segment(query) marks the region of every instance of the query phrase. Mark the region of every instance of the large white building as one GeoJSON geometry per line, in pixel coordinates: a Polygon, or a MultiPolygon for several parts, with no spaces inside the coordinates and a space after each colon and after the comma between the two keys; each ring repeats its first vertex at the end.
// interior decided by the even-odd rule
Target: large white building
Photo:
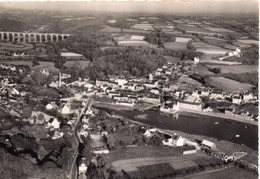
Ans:
{"type": "Polygon", "coordinates": [[[183,110],[181,109],[188,110],[192,110],[201,111],[202,109],[202,105],[199,103],[190,102],[184,101],[177,101],[177,103],[173,105],[173,109],[176,110],[183,110]]]}

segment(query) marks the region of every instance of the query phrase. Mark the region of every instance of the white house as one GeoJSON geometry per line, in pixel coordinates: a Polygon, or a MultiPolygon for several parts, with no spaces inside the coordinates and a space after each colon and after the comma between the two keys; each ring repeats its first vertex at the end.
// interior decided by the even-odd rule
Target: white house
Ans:
{"type": "Polygon", "coordinates": [[[67,115],[67,114],[71,114],[71,111],[68,105],[66,103],[62,109],[61,108],[61,113],[67,115]]]}
{"type": "Polygon", "coordinates": [[[93,115],[93,110],[91,108],[87,108],[86,112],[84,113],[87,115],[93,115]]]}
{"type": "Polygon", "coordinates": [[[243,99],[246,103],[247,102],[254,99],[254,97],[252,93],[247,93],[243,95],[243,99]]]}
{"type": "Polygon", "coordinates": [[[241,96],[238,94],[236,94],[232,96],[232,103],[235,104],[241,104],[242,100],[241,96]]]}
{"type": "Polygon", "coordinates": [[[79,131],[79,134],[85,137],[87,137],[88,136],[88,132],[86,130],[82,129],[79,131]]]}
{"type": "Polygon", "coordinates": [[[121,86],[122,86],[128,83],[128,80],[127,79],[123,79],[119,78],[117,79],[116,80],[117,84],[121,86]]]}
{"type": "Polygon", "coordinates": [[[50,74],[48,70],[49,69],[44,68],[46,69],[42,69],[41,72],[42,74],[48,76],[50,74]]]}
{"type": "Polygon", "coordinates": [[[56,129],[60,128],[60,123],[57,118],[51,118],[48,122],[48,128],[52,128],[56,129]]]}
{"type": "Polygon", "coordinates": [[[51,110],[57,108],[58,106],[54,103],[56,102],[51,102],[47,104],[46,107],[47,110],[51,110]]]}
{"type": "Polygon", "coordinates": [[[19,91],[14,88],[11,90],[11,95],[19,95],[20,94],[19,91]]]}
{"type": "Polygon", "coordinates": [[[199,63],[200,59],[197,57],[194,58],[194,63],[197,64],[199,63]]]}
{"type": "Polygon", "coordinates": [[[162,141],[163,145],[172,146],[178,146],[176,147],[183,146],[185,144],[184,141],[184,139],[180,136],[176,136],[178,137],[166,139],[162,141]]]}
{"type": "Polygon", "coordinates": [[[83,162],[82,162],[79,167],[79,174],[86,173],[87,169],[87,165],[83,162]]]}
{"type": "Polygon", "coordinates": [[[62,132],[58,132],[60,131],[55,130],[54,135],[53,134],[52,139],[55,139],[53,140],[60,138],[64,136],[64,133],[62,132]]]}

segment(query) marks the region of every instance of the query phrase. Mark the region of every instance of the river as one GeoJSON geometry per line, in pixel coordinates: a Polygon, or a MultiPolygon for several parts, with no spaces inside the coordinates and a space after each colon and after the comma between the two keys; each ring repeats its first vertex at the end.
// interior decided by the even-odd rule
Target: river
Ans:
{"type": "Polygon", "coordinates": [[[215,138],[219,140],[224,140],[240,144],[243,144],[255,150],[259,149],[258,148],[258,126],[230,120],[221,118],[197,114],[180,113],[178,118],[176,119],[171,115],[167,115],[157,110],[152,109],[141,111],[132,111],[124,110],[118,111],[105,108],[101,108],[97,107],[110,113],[112,112],[116,114],[132,120],[136,121],[156,127],[163,129],[175,130],[191,134],[202,135],[215,138]],[[146,116],[146,119],[142,118],[136,118],[137,114],[138,115],[146,116]],[[237,134],[240,137],[236,137],[237,134]]]}

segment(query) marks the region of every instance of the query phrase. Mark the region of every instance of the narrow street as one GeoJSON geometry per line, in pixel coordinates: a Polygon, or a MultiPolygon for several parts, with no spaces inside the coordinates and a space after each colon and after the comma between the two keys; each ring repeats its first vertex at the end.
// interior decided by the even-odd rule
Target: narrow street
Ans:
{"type": "Polygon", "coordinates": [[[76,179],[78,174],[78,169],[76,165],[76,160],[78,156],[78,148],[80,143],[82,143],[82,141],[78,133],[78,129],[83,115],[87,109],[91,107],[93,99],[91,98],[92,97],[88,98],[86,103],[82,109],[75,124],[73,128],[75,138],[77,145],[77,149],[72,157],[73,159],[73,161],[71,165],[70,170],[68,177],[70,179],[76,179]]]}

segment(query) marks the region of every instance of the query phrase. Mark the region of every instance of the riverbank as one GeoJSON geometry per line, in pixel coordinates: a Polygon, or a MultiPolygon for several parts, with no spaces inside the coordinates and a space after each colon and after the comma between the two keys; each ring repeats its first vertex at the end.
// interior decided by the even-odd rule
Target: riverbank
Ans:
{"type": "Polygon", "coordinates": [[[241,119],[240,119],[234,116],[228,116],[224,114],[218,113],[209,112],[201,111],[189,110],[191,109],[187,110],[183,109],[181,110],[179,110],[178,113],[185,113],[183,114],[191,113],[203,115],[216,117],[223,118],[231,120],[245,123],[254,125],[258,126],[258,122],[257,121],[253,121],[244,119],[245,120],[241,119]]]}
{"type": "MultiPolygon", "coordinates": [[[[216,144],[217,148],[222,151],[229,155],[233,154],[235,152],[246,152],[247,154],[246,156],[242,158],[242,159],[247,161],[256,165],[258,165],[258,151],[256,150],[254,150],[244,145],[237,144],[229,141],[223,140],[219,140],[215,138],[202,135],[189,134],[181,131],[175,130],[170,130],[157,128],[160,130],[158,131],[162,131],[169,134],[177,134],[189,140],[194,142],[197,140],[208,140],[216,144]]],[[[154,126],[153,126],[137,121],[131,120],[133,119],[127,119],[130,121],[136,124],[149,127],[153,127],[158,128],[154,126]]],[[[120,118],[124,118],[123,116],[117,115],[110,115],[113,117],[120,118]]]]}
{"type": "Polygon", "coordinates": [[[157,105],[146,103],[144,103],[140,105],[126,106],[113,103],[109,102],[105,102],[95,101],[95,104],[94,102],[93,107],[98,107],[107,108],[115,110],[127,110],[131,111],[136,110],[146,110],[151,108],[157,105]]]}

